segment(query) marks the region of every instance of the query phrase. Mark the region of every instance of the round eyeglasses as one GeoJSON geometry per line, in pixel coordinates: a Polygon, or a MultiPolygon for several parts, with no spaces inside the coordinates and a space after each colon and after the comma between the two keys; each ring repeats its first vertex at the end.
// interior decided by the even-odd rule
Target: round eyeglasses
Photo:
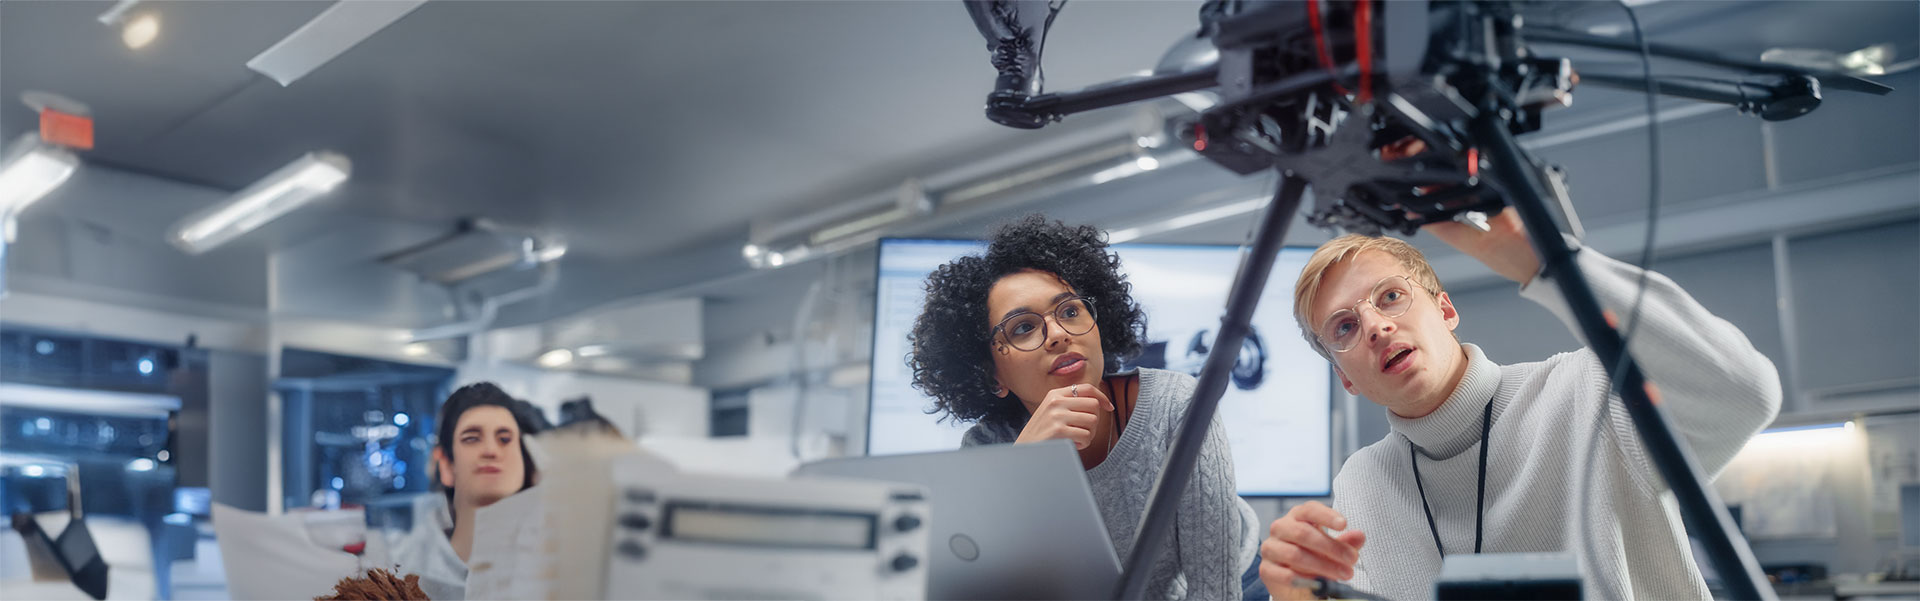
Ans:
{"type": "Polygon", "coordinates": [[[1351,307],[1337,311],[1327,318],[1316,331],[1316,336],[1325,347],[1334,352],[1344,352],[1353,349],[1362,337],[1360,310],[1363,303],[1372,306],[1375,312],[1386,318],[1395,318],[1405,314],[1413,303],[1413,288],[1424,288],[1402,275],[1394,275],[1380,280],[1372,289],[1368,296],[1355,302],[1351,307]]]}
{"type": "Polygon", "coordinates": [[[1050,315],[1063,331],[1071,335],[1082,335],[1092,330],[1095,324],[1095,315],[1092,298],[1075,296],[1064,299],[1045,313],[1022,312],[1005,318],[991,330],[991,335],[1000,337],[1013,348],[1024,351],[1033,351],[1044,345],[1049,335],[1046,317],[1050,315]]]}

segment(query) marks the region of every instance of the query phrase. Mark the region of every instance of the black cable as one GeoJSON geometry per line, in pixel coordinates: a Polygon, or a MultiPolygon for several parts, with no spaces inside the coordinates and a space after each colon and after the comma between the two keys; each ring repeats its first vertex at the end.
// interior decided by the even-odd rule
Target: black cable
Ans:
{"type": "MultiPolygon", "coordinates": [[[[1645,292],[1648,272],[1653,264],[1661,187],[1659,129],[1657,102],[1659,82],[1653,77],[1651,65],[1651,50],[1633,8],[1623,0],[1618,3],[1626,13],[1632,26],[1636,43],[1640,47],[1643,76],[1647,81],[1645,97],[1648,122],[1649,182],[1648,215],[1635,300],[1629,313],[1619,356],[1615,358],[1612,373],[1624,374],[1623,365],[1630,356],[1628,344],[1639,324],[1638,318],[1645,292]]],[[[1618,390],[1622,384],[1620,376],[1616,376],[1612,388],[1618,390]]]]}
{"type": "Polygon", "coordinates": [[[1489,450],[1488,433],[1490,429],[1491,412],[1493,408],[1493,403],[1490,399],[1483,413],[1483,434],[1480,447],[1478,488],[1476,508],[1476,523],[1474,549],[1474,554],[1482,553],[1484,508],[1489,450]]]}
{"type": "MultiPolygon", "coordinates": [[[[1610,390],[1623,399],[1626,395],[1622,392],[1625,362],[1630,358],[1630,342],[1639,324],[1639,315],[1644,299],[1648,277],[1653,265],[1660,193],[1659,126],[1657,107],[1658,83],[1652,75],[1650,48],[1633,8],[1623,0],[1616,0],[1627,16],[1633,29],[1635,43],[1639,48],[1644,78],[1647,82],[1645,98],[1648,122],[1649,166],[1648,216],[1640,263],[1635,299],[1628,314],[1619,354],[1612,361],[1610,390]]],[[[1592,560],[1600,556],[1592,552],[1591,538],[1583,525],[1591,523],[1588,514],[1592,492],[1590,488],[1592,475],[1599,465],[1594,459],[1600,434],[1608,429],[1607,422],[1610,413],[1607,407],[1601,407],[1596,413],[1592,436],[1588,442],[1579,492],[1582,530],[1579,534],[1583,552],[1592,560]]]]}
{"type": "MultiPolygon", "coordinates": [[[[1482,436],[1479,442],[1479,468],[1477,480],[1477,495],[1473,553],[1478,555],[1483,549],[1485,484],[1487,479],[1487,470],[1490,426],[1493,403],[1488,402],[1483,411],[1483,425],[1482,436]]],[[[1416,483],[1438,555],[1444,560],[1445,556],[1443,544],[1437,532],[1437,525],[1432,515],[1418,467],[1419,449],[1409,441],[1410,461],[1416,483]]]]}
{"type": "Polygon", "coordinates": [[[1417,447],[1409,445],[1416,485],[1419,491],[1429,527],[1439,555],[1444,559],[1444,549],[1437,531],[1437,525],[1430,508],[1427,502],[1423,484],[1419,474],[1417,458],[1419,451],[1417,447]]]}

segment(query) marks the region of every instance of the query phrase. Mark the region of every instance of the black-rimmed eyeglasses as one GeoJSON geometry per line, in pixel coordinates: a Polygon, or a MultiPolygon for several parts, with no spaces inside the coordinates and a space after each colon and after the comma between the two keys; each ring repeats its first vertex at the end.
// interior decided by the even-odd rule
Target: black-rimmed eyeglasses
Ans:
{"type": "Polygon", "coordinates": [[[1035,350],[1044,345],[1049,335],[1046,316],[1050,316],[1069,335],[1082,335],[1092,330],[1095,324],[1095,315],[1092,298],[1075,296],[1063,300],[1045,313],[1024,312],[1007,317],[992,329],[991,335],[1002,338],[1008,344],[1016,349],[1027,351],[1035,350]]]}

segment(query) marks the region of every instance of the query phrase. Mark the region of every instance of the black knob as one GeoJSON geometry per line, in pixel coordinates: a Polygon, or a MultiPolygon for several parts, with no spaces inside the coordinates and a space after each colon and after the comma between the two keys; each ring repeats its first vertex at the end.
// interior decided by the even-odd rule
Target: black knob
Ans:
{"type": "Polygon", "coordinates": [[[906,554],[902,554],[895,557],[890,563],[893,570],[898,571],[906,571],[917,567],[918,561],[915,557],[906,554]]]}
{"type": "Polygon", "coordinates": [[[630,488],[625,491],[625,497],[629,502],[646,504],[650,504],[656,502],[656,497],[653,491],[646,489],[630,488]]]}
{"type": "Polygon", "coordinates": [[[917,517],[910,514],[903,514],[894,520],[894,526],[897,532],[909,532],[921,526],[923,522],[917,517]]]}
{"type": "Polygon", "coordinates": [[[625,557],[634,560],[639,560],[644,559],[647,554],[646,548],[640,543],[634,540],[625,540],[618,545],[617,549],[620,554],[625,557]]]}
{"type": "Polygon", "coordinates": [[[637,513],[628,513],[621,516],[618,522],[622,527],[635,530],[644,530],[650,527],[650,520],[644,515],[637,513]]]}

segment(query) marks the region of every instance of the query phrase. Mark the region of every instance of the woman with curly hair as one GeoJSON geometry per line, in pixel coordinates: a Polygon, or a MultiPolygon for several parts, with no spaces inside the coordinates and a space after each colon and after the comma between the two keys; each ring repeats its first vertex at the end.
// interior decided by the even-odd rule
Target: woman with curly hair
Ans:
{"type": "MultiPolygon", "coordinates": [[[[1145,314],[1133,300],[1117,255],[1110,252],[1103,232],[1090,226],[1071,226],[1033,214],[996,230],[984,255],[963,256],[938,268],[927,280],[927,300],[910,336],[913,385],[934,398],[934,410],[943,417],[976,424],[963,437],[963,446],[1065,439],[1075,445],[1112,541],[1123,562],[1131,548],[1151,489],[1169,452],[1196,383],[1191,376],[1152,368],[1118,372],[1120,361],[1140,353],[1145,335],[1145,314]]],[[[1253,560],[1262,534],[1251,508],[1237,496],[1232,459],[1221,424],[1216,417],[1203,444],[1197,470],[1181,498],[1175,527],[1174,546],[1153,566],[1147,597],[1165,599],[1241,599],[1243,569],[1253,560]]]]}

